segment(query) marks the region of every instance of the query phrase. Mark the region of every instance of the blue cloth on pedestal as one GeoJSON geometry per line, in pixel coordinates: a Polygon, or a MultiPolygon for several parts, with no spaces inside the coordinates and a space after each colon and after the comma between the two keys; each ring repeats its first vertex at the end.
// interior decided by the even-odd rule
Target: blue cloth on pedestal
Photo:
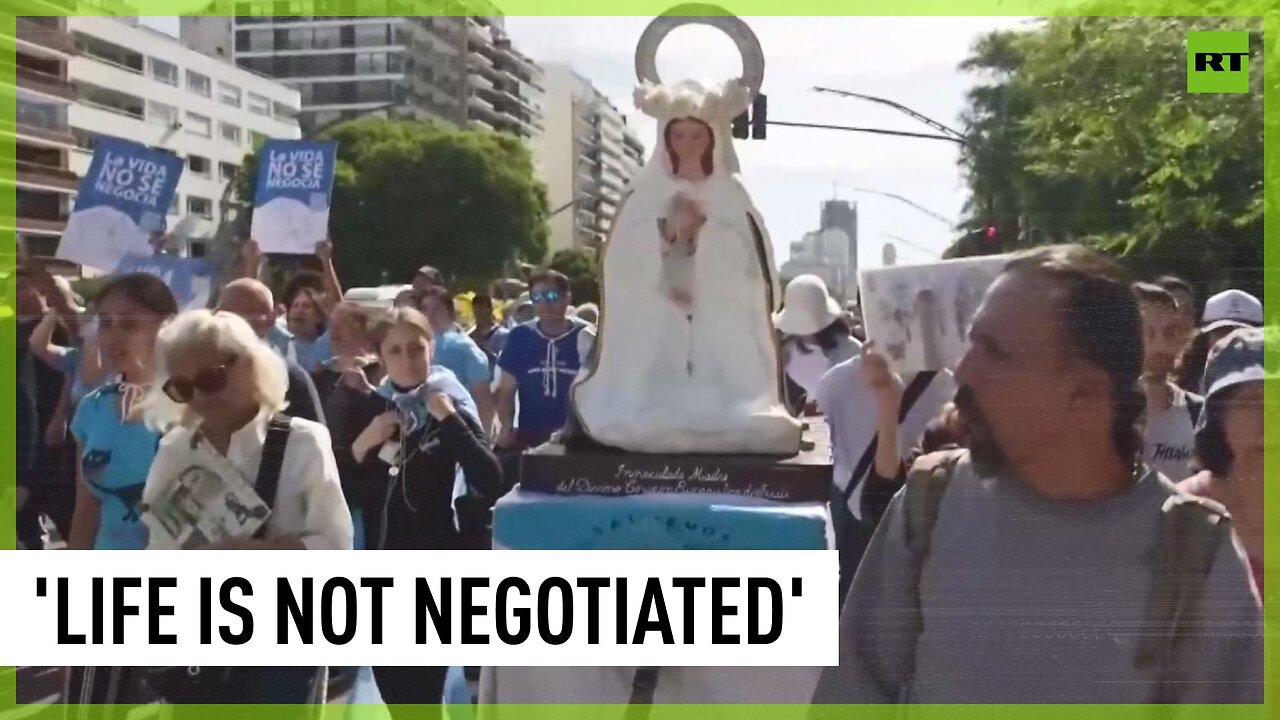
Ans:
{"type": "Polygon", "coordinates": [[[552,495],[522,491],[517,488],[497,502],[494,511],[493,537],[495,549],[556,550],[605,549],[628,550],[819,550],[828,548],[829,513],[823,503],[786,504],[731,495],[693,494],[651,494],[620,497],[552,495]]]}

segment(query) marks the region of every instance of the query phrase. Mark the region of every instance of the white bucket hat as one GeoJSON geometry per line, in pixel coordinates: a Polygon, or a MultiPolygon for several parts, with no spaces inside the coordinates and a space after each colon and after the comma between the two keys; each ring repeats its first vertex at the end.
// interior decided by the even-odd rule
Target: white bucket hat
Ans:
{"type": "Polygon", "coordinates": [[[830,295],[824,281],[816,275],[806,274],[795,277],[785,288],[783,309],[774,315],[774,322],[777,329],[787,336],[809,336],[817,333],[843,317],[844,313],[840,306],[830,295]]]}

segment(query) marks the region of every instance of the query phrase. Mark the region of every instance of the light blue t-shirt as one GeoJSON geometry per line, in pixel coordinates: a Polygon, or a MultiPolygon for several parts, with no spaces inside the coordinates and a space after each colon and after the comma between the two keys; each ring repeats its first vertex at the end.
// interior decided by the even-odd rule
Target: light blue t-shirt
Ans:
{"type": "Polygon", "coordinates": [[[435,335],[434,343],[433,364],[449,369],[468,390],[476,383],[486,383],[490,381],[491,373],[488,356],[484,352],[470,337],[455,330],[450,330],[435,335]]]}
{"type": "MultiPolygon", "coordinates": [[[[308,373],[312,373],[319,369],[322,363],[333,357],[330,337],[327,331],[313,341],[305,341],[295,336],[291,338],[289,351],[296,362],[308,373]]],[[[287,352],[286,357],[290,357],[287,352]]]]}
{"type": "Polygon", "coordinates": [[[274,323],[267,332],[266,342],[282,356],[286,356],[293,338],[292,334],[278,323],[274,323]]]}
{"type": "Polygon", "coordinates": [[[146,547],[148,535],[138,513],[138,508],[160,436],[140,421],[121,423],[119,404],[121,390],[119,384],[114,382],[103,386],[85,396],[77,406],[70,428],[79,446],[83,480],[100,503],[99,525],[93,549],[106,550],[140,550],[146,547]]]}

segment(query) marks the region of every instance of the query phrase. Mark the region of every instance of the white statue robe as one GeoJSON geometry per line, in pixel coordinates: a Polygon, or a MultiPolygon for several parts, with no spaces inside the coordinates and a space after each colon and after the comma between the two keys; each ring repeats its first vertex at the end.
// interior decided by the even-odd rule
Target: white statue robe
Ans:
{"type": "Polygon", "coordinates": [[[660,136],[655,154],[632,185],[603,254],[602,311],[595,367],[573,390],[573,410],[586,433],[598,442],[635,452],[793,454],[799,450],[800,425],[784,408],[777,342],[770,317],[781,298],[770,242],[759,215],[736,174],[727,128],[716,128],[715,170],[702,182],[675,179],[660,136]],[[658,226],[676,192],[695,200],[707,219],[698,232],[693,268],[693,304],[691,317],[672,300],[663,277],[662,237],[658,226]]]}

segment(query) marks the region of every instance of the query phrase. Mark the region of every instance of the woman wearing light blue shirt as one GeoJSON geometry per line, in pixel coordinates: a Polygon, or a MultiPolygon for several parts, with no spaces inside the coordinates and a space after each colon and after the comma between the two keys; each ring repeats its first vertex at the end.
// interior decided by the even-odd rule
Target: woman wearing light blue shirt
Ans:
{"type": "Polygon", "coordinates": [[[144,549],[148,536],[138,514],[138,505],[160,437],[143,423],[140,402],[155,376],[154,358],[156,337],[163,323],[177,313],[177,304],[167,285],[153,276],[139,273],[117,276],[105,285],[98,295],[99,346],[105,363],[120,373],[118,382],[109,383],[87,394],[78,404],[70,428],[76,444],[78,458],[75,508],[67,545],[68,549],[144,549]]]}

